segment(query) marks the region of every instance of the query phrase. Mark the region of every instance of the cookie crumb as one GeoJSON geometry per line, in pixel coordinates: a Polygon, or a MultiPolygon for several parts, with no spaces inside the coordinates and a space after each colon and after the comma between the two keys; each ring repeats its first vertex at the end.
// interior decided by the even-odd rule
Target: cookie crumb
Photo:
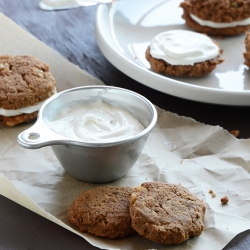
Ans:
{"type": "Polygon", "coordinates": [[[209,190],[209,192],[212,196],[212,198],[216,197],[216,194],[212,191],[214,190],[209,190]]]}
{"type": "Polygon", "coordinates": [[[239,130],[233,130],[229,132],[231,134],[236,137],[238,137],[240,133],[239,130]]]}
{"type": "Polygon", "coordinates": [[[229,198],[226,196],[225,196],[221,198],[221,203],[226,204],[229,202],[229,198]]]}

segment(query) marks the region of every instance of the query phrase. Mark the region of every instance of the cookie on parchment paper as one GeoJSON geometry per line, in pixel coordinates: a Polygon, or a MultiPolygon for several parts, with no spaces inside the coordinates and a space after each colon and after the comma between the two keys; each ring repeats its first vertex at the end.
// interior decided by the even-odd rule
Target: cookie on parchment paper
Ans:
{"type": "Polygon", "coordinates": [[[139,234],[152,241],[160,243],[171,244],[178,244],[189,239],[191,237],[200,235],[204,228],[204,219],[206,207],[203,202],[181,185],[168,184],[160,182],[145,182],[132,193],[130,203],[130,214],[132,222],[132,226],[139,234]]]}
{"type": "Polygon", "coordinates": [[[131,225],[131,221],[129,213],[129,206],[130,196],[133,190],[132,188],[128,187],[108,186],[103,187],[99,187],[88,190],[83,192],[75,199],[71,205],[68,210],[68,218],[71,223],[79,227],[81,232],[87,232],[94,235],[111,239],[115,238],[124,237],[135,232],[131,225]]]}
{"type": "Polygon", "coordinates": [[[33,120],[37,117],[37,113],[43,102],[56,92],[55,87],[56,83],[48,65],[36,57],[28,55],[4,55],[0,57],[0,121],[9,126],[15,125],[19,123],[26,122],[33,120]]]}

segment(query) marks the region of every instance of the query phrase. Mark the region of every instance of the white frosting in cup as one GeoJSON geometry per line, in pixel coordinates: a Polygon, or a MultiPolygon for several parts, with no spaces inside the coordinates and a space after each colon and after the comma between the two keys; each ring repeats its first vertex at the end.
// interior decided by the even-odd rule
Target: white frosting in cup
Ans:
{"type": "Polygon", "coordinates": [[[153,57],[157,59],[161,59],[172,65],[192,65],[195,63],[203,62],[207,60],[213,59],[217,57],[219,53],[219,48],[208,36],[198,33],[190,31],[184,30],[168,30],[170,31],[163,32],[159,34],[153,38],[150,44],[150,53],[153,57]]]}
{"type": "Polygon", "coordinates": [[[97,101],[92,103],[75,105],[71,107],[67,107],[62,109],[47,126],[55,132],[68,138],[74,140],[89,142],[112,142],[127,139],[139,133],[145,129],[144,127],[134,115],[127,110],[117,106],[110,105],[101,101],[97,101]]]}
{"type": "Polygon", "coordinates": [[[215,22],[207,20],[203,20],[192,14],[190,14],[190,17],[196,22],[202,26],[207,26],[213,28],[229,28],[239,26],[243,26],[250,25],[250,17],[242,20],[230,22],[231,23],[219,22],[215,22]]]}

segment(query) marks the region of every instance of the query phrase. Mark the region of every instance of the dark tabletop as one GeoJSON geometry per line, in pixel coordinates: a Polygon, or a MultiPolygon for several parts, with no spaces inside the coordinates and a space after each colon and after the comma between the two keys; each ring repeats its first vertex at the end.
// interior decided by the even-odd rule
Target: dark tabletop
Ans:
{"type": "MultiPolygon", "coordinates": [[[[97,6],[79,8],[75,9],[49,12],[43,11],[38,7],[39,0],[24,0],[20,1],[16,0],[8,1],[0,0],[0,11],[14,21],[24,29],[57,51],[68,60],[102,81],[107,85],[112,85],[129,89],[139,93],[143,95],[156,105],[167,110],[177,114],[193,118],[200,122],[212,125],[218,125],[229,131],[236,130],[240,132],[239,138],[250,138],[250,107],[240,107],[217,105],[196,102],[182,99],[159,92],[143,85],[130,78],[117,69],[103,56],[98,47],[95,38],[94,25],[97,6]]],[[[0,195],[0,249],[65,249],[97,249],[89,244],[82,238],[36,214],[0,195]]],[[[250,231],[241,233],[237,236],[227,245],[225,249],[250,249],[250,231]]]]}

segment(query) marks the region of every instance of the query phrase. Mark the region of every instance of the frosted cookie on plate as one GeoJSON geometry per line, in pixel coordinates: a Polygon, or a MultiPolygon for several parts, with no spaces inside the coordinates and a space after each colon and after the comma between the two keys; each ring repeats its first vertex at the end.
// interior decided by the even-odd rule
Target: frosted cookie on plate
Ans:
{"type": "Polygon", "coordinates": [[[130,214],[132,222],[132,226],[139,234],[152,241],[160,243],[171,244],[178,244],[187,240],[191,237],[200,235],[204,229],[204,219],[206,208],[203,202],[181,185],[177,185],[158,182],[145,182],[132,193],[130,201],[130,214]]]}
{"type": "Polygon", "coordinates": [[[206,75],[215,69],[217,65],[223,62],[220,56],[222,52],[217,42],[206,35],[191,31],[185,30],[168,30],[170,31],[163,32],[157,35],[152,39],[150,44],[146,51],[146,58],[149,62],[153,71],[170,76],[199,77],[206,75]]]}
{"type": "Polygon", "coordinates": [[[250,33],[248,32],[246,32],[245,44],[245,48],[246,50],[244,54],[245,61],[244,64],[248,66],[249,69],[250,67],[250,33]]]}
{"type": "Polygon", "coordinates": [[[227,36],[242,33],[250,28],[250,0],[216,0],[218,1],[210,0],[184,0],[180,5],[183,9],[183,13],[182,17],[186,20],[186,25],[193,29],[195,31],[206,34],[211,35],[227,36]]]}
{"type": "Polygon", "coordinates": [[[135,232],[131,225],[131,221],[129,213],[129,203],[131,194],[133,190],[132,188],[128,187],[104,186],[106,187],[99,187],[88,190],[83,192],[73,201],[68,210],[68,218],[71,223],[79,228],[81,232],[87,232],[96,236],[113,239],[116,238],[124,237],[135,232]]]}
{"type": "Polygon", "coordinates": [[[29,55],[4,55],[0,57],[0,120],[4,124],[11,126],[36,119],[39,110],[44,101],[54,94],[56,92],[55,87],[55,80],[49,69],[48,65],[37,58],[29,55]]]}

